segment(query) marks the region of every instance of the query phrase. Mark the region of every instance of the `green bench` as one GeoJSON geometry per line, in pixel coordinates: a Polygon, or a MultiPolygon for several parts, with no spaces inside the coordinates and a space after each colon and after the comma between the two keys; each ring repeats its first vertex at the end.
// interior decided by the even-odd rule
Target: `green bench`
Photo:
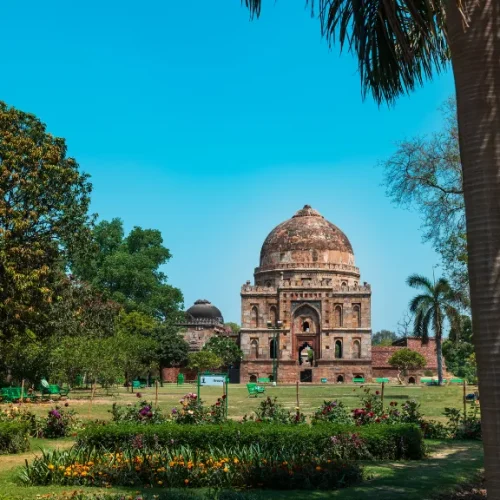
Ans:
{"type": "MultiPolygon", "coordinates": [[[[1,395],[2,401],[10,403],[21,400],[21,387],[9,387],[1,389],[1,395]]],[[[34,394],[30,394],[29,395],[25,388],[22,392],[22,400],[32,400],[36,397],[34,394]]]]}
{"type": "Polygon", "coordinates": [[[264,384],[267,383],[271,383],[271,379],[269,378],[258,378],[258,383],[264,384]]]}
{"type": "Polygon", "coordinates": [[[70,391],[70,388],[63,388],[55,384],[49,384],[46,379],[42,379],[41,384],[40,390],[42,395],[42,399],[47,398],[51,399],[55,396],[60,396],[58,398],[67,397],[70,391]]]}
{"type": "MultiPolygon", "coordinates": [[[[426,384],[430,386],[438,385],[438,380],[431,378],[421,378],[420,381],[421,383],[426,384]]],[[[444,385],[447,381],[447,379],[443,379],[442,382],[444,385]]]]}
{"type": "Polygon", "coordinates": [[[450,381],[451,384],[463,384],[463,379],[459,378],[452,378],[450,381]]]}
{"type": "Polygon", "coordinates": [[[377,383],[387,383],[389,382],[389,378],[377,378],[375,379],[377,383]]]}
{"type": "Polygon", "coordinates": [[[144,389],[146,386],[147,385],[139,380],[134,380],[132,383],[132,388],[133,390],[140,389],[144,389]]]}
{"type": "Polygon", "coordinates": [[[362,377],[354,377],[353,380],[354,383],[365,383],[365,379],[362,377]]]}
{"type": "Polygon", "coordinates": [[[247,385],[248,395],[249,397],[253,396],[257,398],[258,394],[261,394],[265,392],[265,388],[261,386],[259,386],[255,383],[249,383],[247,385]]]}

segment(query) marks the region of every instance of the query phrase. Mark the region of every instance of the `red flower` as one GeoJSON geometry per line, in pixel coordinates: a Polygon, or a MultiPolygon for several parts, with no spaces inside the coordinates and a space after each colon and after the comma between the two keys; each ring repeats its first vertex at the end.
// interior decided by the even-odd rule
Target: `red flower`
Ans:
{"type": "Polygon", "coordinates": [[[381,393],[377,390],[375,394],[378,395],[381,393]]]}

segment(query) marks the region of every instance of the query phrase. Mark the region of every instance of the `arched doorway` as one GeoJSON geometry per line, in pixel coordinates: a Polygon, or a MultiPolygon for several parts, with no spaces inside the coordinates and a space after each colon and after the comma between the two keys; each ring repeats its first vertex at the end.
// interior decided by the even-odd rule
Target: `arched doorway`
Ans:
{"type": "Polygon", "coordinates": [[[341,340],[336,340],[335,343],[335,357],[336,359],[340,359],[343,357],[343,353],[342,342],[341,340]]]}
{"type": "Polygon", "coordinates": [[[312,364],[312,362],[309,363],[309,361],[314,359],[314,351],[312,347],[308,342],[305,342],[299,347],[298,352],[298,357],[299,365],[308,364],[312,364]]]}
{"type": "Polygon", "coordinates": [[[250,383],[256,383],[257,381],[257,376],[253,374],[251,374],[249,379],[250,383]]]}
{"type": "Polygon", "coordinates": [[[342,375],[338,375],[336,380],[338,384],[339,383],[344,383],[344,376],[342,375]]]}
{"type": "Polygon", "coordinates": [[[415,377],[409,377],[408,382],[410,384],[415,384],[416,382],[416,381],[415,377]]]}

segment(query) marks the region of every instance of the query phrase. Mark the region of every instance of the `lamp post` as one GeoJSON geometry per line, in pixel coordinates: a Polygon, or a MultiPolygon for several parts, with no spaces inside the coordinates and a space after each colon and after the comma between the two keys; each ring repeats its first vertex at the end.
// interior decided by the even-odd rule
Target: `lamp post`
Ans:
{"type": "Polygon", "coordinates": [[[282,321],[277,321],[274,326],[271,321],[267,321],[267,328],[274,331],[273,340],[273,353],[272,351],[273,357],[273,381],[275,385],[277,383],[277,379],[278,373],[277,374],[278,365],[279,345],[278,347],[279,337],[278,333],[282,327],[282,321]]]}

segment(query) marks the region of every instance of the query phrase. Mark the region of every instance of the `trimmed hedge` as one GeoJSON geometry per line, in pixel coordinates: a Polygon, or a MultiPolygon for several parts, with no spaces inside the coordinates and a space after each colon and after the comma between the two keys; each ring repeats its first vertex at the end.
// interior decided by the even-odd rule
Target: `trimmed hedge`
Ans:
{"type": "Polygon", "coordinates": [[[148,426],[133,424],[122,424],[90,425],[79,434],[78,446],[102,448],[112,452],[129,448],[139,435],[142,446],[188,446],[195,449],[206,450],[211,447],[226,448],[242,445],[259,445],[262,451],[275,452],[279,450],[296,453],[310,453],[338,443],[337,456],[347,458],[354,454],[358,459],[412,459],[417,460],[424,457],[424,449],[422,433],[417,426],[409,424],[396,424],[392,425],[378,424],[359,426],[326,423],[312,426],[247,423],[243,424],[231,423],[220,425],[180,425],[170,423],[148,426]],[[353,447],[357,450],[346,449],[346,442],[348,447],[353,447]],[[336,439],[342,436],[350,439],[336,439]]]}
{"type": "Polygon", "coordinates": [[[30,447],[28,429],[26,425],[16,422],[0,422],[0,454],[6,454],[17,453],[29,450],[30,447]]]}

